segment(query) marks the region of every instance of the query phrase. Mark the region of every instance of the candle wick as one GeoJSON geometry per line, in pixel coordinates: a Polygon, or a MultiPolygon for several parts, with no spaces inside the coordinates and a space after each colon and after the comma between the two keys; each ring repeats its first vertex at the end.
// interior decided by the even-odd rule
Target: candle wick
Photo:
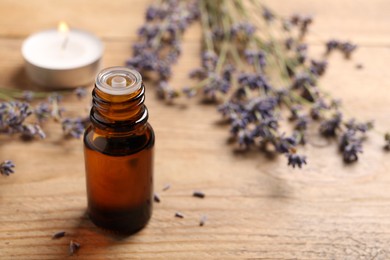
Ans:
{"type": "Polygon", "coordinates": [[[63,41],[61,47],[62,50],[65,50],[68,43],[68,36],[66,36],[63,41]]]}

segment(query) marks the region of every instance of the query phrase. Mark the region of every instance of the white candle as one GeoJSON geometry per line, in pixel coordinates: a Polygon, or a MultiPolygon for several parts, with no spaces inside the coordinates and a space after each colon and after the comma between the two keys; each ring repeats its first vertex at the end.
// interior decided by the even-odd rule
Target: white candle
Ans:
{"type": "Polygon", "coordinates": [[[85,31],[77,30],[67,30],[66,25],[60,23],[59,30],[54,29],[40,32],[32,35],[24,41],[22,48],[22,53],[26,63],[26,71],[31,80],[40,85],[56,88],[73,87],[85,86],[93,82],[96,75],[100,68],[100,62],[103,52],[103,44],[97,37],[92,34],[85,31]]]}

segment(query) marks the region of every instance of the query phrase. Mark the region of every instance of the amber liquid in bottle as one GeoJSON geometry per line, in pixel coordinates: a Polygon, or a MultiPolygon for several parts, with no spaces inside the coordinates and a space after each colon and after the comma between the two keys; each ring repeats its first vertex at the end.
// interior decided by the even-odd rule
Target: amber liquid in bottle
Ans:
{"type": "Polygon", "coordinates": [[[93,93],[93,106],[91,110],[91,125],[86,131],[84,137],[84,148],[88,205],[88,213],[90,218],[98,227],[122,233],[133,233],[144,227],[150,219],[152,213],[153,185],[153,159],[154,133],[152,127],[147,123],[148,111],[144,104],[144,88],[141,77],[138,72],[120,67],[112,67],[104,70],[98,75],[93,93]]]}

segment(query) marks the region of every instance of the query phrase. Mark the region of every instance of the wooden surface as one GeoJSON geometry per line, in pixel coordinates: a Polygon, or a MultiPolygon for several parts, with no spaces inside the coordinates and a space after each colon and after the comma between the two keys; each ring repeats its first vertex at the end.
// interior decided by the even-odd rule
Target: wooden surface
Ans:
{"type": "MultiPolygon", "coordinates": [[[[147,102],[156,134],[155,189],[160,195],[162,202],[155,204],[153,218],[146,228],[134,236],[121,238],[99,231],[85,216],[86,202],[82,140],[62,140],[60,126],[51,123],[45,126],[49,137],[45,140],[25,143],[16,138],[0,137],[0,160],[13,159],[17,166],[15,175],[0,178],[0,259],[67,259],[69,241],[73,239],[83,245],[74,258],[85,259],[178,258],[199,258],[212,257],[222,259],[237,257],[268,259],[390,259],[390,154],[382,151],[382,132],[390,129],[390,48],[390,3],[386,0],[334,0],[320,1],[298,0],[292,1],[268,0],[269,5],[284,14],[300,11],[313,14],[316,19],[312,29],[316,32],[309,39],[314,55],[323,51],[321,41],[334,37],[357,42],[360,46],[352,61],[347,62],[336,54],[332,56],[330,68],[321,85],[337,97],[342,97],[348,113],[375,120],[378,132],[371,133],[359,164],[344,166],[334,146],[319,148],[308,145],[304,152],[309,156],[309,164],[302,170],[287,168],[285,158],[280,157],[270,160],[259,154],[235,155],[226,141],[229,131],[218,123],[220,118],[213,106],[200,105],[197,101],[180,101],[176,106],[168,106],[156,100],[152,85],[148,82],[147,102]],[[205,199],[191,198],[192,190],[202,190],[207,194],[205,199]],[[51,240],[52,233],[65,230],[68,235],[60,240],[51,240]],[[199,218],[206,214],[208,218],[205,226],[199,227],[199,218]],[[176,211],[183,212],[184,219],[173,218],[176,211]],[[162,188],[168,182],[172,189],[162,192],[162,188]],[[355,70],[356,63],[362,63],[365,69],[355,70]]],[[[131,44],[136,38],[136,29],[143,21],[143,12],[148,1],[101,1],[0,0],[0,85],[26,89],[34,86],[25,78],[20,50],[23,39],[33,32],[52,27],[60,20],[69,21],[70,25],[92,31],[105,40],[104,66],[121,65],[131,54],[131,44]]],[[[188,85],[187,71],[198,64],[199,44],[199,26],[193,26],[184,37],[184,54],[174,71],[173,85],[188,85]]],[[[63,104],[70,110],[87,114],[89,100],[79,101],[69,97],[63,104]]]]}

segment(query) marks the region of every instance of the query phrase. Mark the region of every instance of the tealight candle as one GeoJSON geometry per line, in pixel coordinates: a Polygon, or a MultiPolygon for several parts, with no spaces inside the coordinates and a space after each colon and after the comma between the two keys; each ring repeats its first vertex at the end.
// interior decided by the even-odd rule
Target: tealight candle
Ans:
{"type": "Polygon", "coordinates": [[[22,47],[22,54],[26,63],[26,71],[31,80],[36,83],[47,87],[60,88],[85,86],[93,82],[100,67],[100,63],[103,52],[103,43],[94,35],[85,31],[72,29],[70,31],[65,23],[60,23],[58,30],[54,29],[43,31],[32,35],[25,40],[22,47]]]}

